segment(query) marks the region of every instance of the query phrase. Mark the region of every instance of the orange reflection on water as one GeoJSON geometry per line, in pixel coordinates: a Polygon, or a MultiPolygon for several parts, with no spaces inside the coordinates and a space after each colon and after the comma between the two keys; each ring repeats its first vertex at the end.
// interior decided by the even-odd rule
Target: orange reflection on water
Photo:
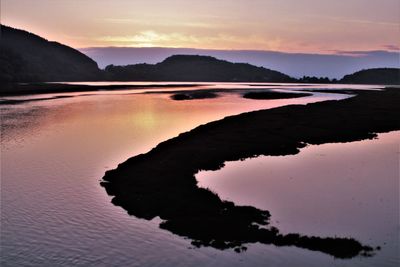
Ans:
{"type": "MultiPolygon", "coordinates": [[[[183,258],[196,261],[196,257],[202,257],[203,251],[187,250],[188,241],[175,237],[158,228],[157,223],[143,221],[127,215],[125,211],[112,205],[109,197],[99,183],[105,171],[114,168],[129,157],[146,152],[161,142],[204,123],[239,113],[291,104],[301,104],[330,99],[339,99],[345,97],[332,94],[318,94],[309,97],[281,100],[258,100],[244,99],[237,93],[223,93],[220,98],[202,100],[176,101],[170,99],[168,94],[137,94],[140,90],[61,94],[75,97],[27,102],[16,105],[1,105],[1,204],[1,218],[2,258],[21,266],[30,265],[32,259],[37,259],[38,251],[48,259],[56,254],[54,265],[65,263],[67,259],[75,259],[77,250],[82,262],[86,259],[88,250],[98,259],[110,259],[122,266],[140,256],[149,261],[156,251],[156,258],[164,260],[178,251],[183,258]]],[[[274,254],[263,254],[274,249],[263,246],[256,258],[263,263],[274,254]]],[[[247,186],[253,186],[251,178],[257,173],[256,168],[242,174],[247,178],[247,186]]],[[[267,208],[271,210],[273,217],[281,216],[270,198],[267,208]]],[[[280,263],[288,258],[285,250],[277,249],[280,263]]],[[[223,188],[228,189],[235,185],[234,179],[223,184],[223,188]]],[[[297,257],[291,254],[290,261],[297,261],[304,256],[301,252],[297,257]]],[[[230,259],[233,254],[218,254],[219,258],[230,259]]],[[[27,99],[35,96],[14,97],[14,99],[27,99]]],[[[263,188],[262,179],[255,187],[263,188]]],[[[286,194],[281,190],[278,200],[286,194]]],[[[223,87],[228,85],[218,84],[211,87],[223,87]]],[[[235,88],[246,86],[236,83],[235,88]]],[[[302,224],[303,217],[296,219],[302,224]]],[[[306,188],[305,183],[297,188],[306,188]]],[[[215,258],[214,252],[207,254],[215,258]]],[[[265,195],[274,196],[266,191],[265,195]]],[[[279,202],[274,203],[279,208],[279,202]]],[[[286,229],[281,224],[280,229],[286,229]]]]}

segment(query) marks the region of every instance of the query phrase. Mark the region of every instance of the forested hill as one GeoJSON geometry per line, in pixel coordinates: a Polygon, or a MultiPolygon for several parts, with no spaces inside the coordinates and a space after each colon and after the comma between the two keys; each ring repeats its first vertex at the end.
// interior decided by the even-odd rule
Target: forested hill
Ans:
{"type": "Polygon", "coordinates": [[[56,42],[52,42],[26,31],[15,29],[1,24],[0,47],[0,82],[27,82],[50,81],[72,81],[95,80],[99,78],[101,74],[96,62],[82,53],[72,48],[56,42]]]}
{"type": "Polygon", "coordinates": [[[108,80],[117,80],[126,81],[130,80],[147,81],[192,81],[215,82],[233,82],[237,81],[252,82],[289,82],[294,81],[294,79],[280,72],[244,63],[233,63],[208,56],[188,55],[174,55],[157,64],[140,64],[121,66],[110,65],[105,68],[108,80]]]}
{"type": "Polygon", "coordinates": [[[341,83],[360,84],[391,84],[396,85],[400,84],[400,68],[377,68],[373,69],[362,70],[345,76],[340,81],[341,83]]]}

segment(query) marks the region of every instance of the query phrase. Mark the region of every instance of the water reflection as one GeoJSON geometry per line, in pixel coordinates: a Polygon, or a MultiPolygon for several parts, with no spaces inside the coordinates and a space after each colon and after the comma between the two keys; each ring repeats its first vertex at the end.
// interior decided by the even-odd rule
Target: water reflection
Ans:
{"type": "MultiPolygon", "coordinates": [[[[318,93],[313,96],[296,99],[256,101],[242,98],[236,94],[225,94],[217,99],[182,102],[172,101],[166,94],[135,94],[145,91],[131,90],[109,92],[73,93],[74,97],[24,103],[17,105],[1,105],[1,266],[47,265],[52,266],[92,265],[143,266],[197,266],[201,265],[228,266],[263,266],[269,263],[273,265],[314,266],[339,264],[328,257],[317,253],[310,253],[290,248],[278,248],[252,245],[246,253],[238,255],[232,252],[216,252],[212,249],[188,250],[190,242],[158,228],[159,222],[135,219],[110,203],[110,199],[99,185],[99,179],[107,169],[115,168],[119,163],[134,155],[146,152],[160,142],[205,123],[242,112],[291,104],[302,104],[348,96],[318,93]]],[[[44,96],[11,97],[21,99],[36,97],[51,97],[66,94],[51,94],[44,96]]],[[[208,85],[220,88],[227,85],[208,85]]],[[[234,85],[240,88],[244,85],[234,85]]]]}
{"type": "Polygon", "coordinates": [[[370,140],[341,144],[326,144],[304,148],[299,154],[281,157],[263,157],[237,162],[228,162],[222,170],[216,171],[199,172],[196,177],[201,187],[209,188],[218,193],[221,198],[230,200],[238,204],[254,206],[261,209],[269,210],[272,215],[272,223],[285,233],[298,232],[303,234],[325,236],[339,235],[344,237],[351,236],[375,246],[384,247],[373,259],[369,260],[371,265],[390,265],[394,262],[399,262],[399,231],[400,227],[399,218],[399,156],[400,132],[392,132],[384,134],[380,134],[378,140],[370,140]]]}

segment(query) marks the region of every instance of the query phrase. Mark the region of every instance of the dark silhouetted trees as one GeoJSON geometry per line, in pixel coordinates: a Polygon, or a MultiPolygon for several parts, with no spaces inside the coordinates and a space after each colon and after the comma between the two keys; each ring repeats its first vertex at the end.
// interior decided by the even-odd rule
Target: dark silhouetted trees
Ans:
{"type": "Polygon", "coordinates": [[[0,82],[31,82],[54,81],[72,81],[95,80],[101,78],[101,72],[98,68],[97,63],[82,53],[74,49],[56,42],[51,42],[31,33],[6,26],[1,25],[0,58],[0,82]]]}
{"type": "Polygon", "coordinates": [[[341,83],[368,84],[392,84],[396,85],[400,84],[400,68],[376,68],[372,69],[362,70],[349,75],[344,76],[340,81],[341,83]]]}
{"type": "Polygon", "coordinates": [[[241,63],[233,63],[208,56],[186,55],[174,55],[159,63],[153,65],[147,64],[141,64],[122,66],[109,65],[105,69],[107,79],[126,81],[132,80],[143,81],[197,81],[230,82],[292,82],[296,80],[282,73],[261,67],[257,67],[249,64],[241,63]]]}

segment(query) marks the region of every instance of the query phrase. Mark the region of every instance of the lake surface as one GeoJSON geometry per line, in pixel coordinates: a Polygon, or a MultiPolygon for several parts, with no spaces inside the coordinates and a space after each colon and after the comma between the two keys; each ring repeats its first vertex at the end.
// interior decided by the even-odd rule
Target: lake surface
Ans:
{"type": "Polygon", "coordinates": [[[71,96],[67,98],[26,102],[15,105],[0,105],[1,115],[1,266],[243,266],[377,266],[397,266],[396,250],[398,243],[398,177],[399,143],[398,132],[381,135],[381,139],[345,144],[328,144],[316,147],[307,147],[298,155],[286,157],[266,157],[228,164],[226,168],[216,172],[198,173],[199,185],[210,187],[224,198],[231,199],[240,204],[249,204],[270,210],[273,222],[283,231],[323,235],[351,236],[369,244],[383,246],[375,257],[346,260],[336,260],[324,254],[291,247],[280,247],[252,244],[246,252],[238,254],[232,251],[221,251],[211,248],[192,249],[190,241],[158,228],[159,220],[147,221],[130,216],[122,209],[110,203],[111,199],[99,183],[106,170],[114,168],[129,157],[148,151],[160,142],[205,123],[244,112],[293,104],[300,104],[349,97],[345,95],[317,93],[309,97],[280,100],[257,100],[243,99],[239,93],[227,92],[214,99],[183,101],[172,101],[167,94],[142,94],[146,92],[202,89],[267,88],[286,90],[345,88],[362,89],[377,88],[370,86],[268,84],[261,86],[226,83],[199,83],[198,87],[124,90],[9,97],[4,99],[24,100],[44,97],[71,96]],[[359,203],[363,208],[355,210],[352,204],[359,203]],[[365,158],[364,168],[356,161],[365,158]],[[316,169],[316,173],[306,173],[310,169],[316,169]],[[318,162],[326,157],[329,162],[318,162]],[[261,175],[270,172],[274,175],[261,175]],[[332,175],[335,171],[341,176],[332,175]],[[243,177],[250,179],[246,183],[243,177]]]}

